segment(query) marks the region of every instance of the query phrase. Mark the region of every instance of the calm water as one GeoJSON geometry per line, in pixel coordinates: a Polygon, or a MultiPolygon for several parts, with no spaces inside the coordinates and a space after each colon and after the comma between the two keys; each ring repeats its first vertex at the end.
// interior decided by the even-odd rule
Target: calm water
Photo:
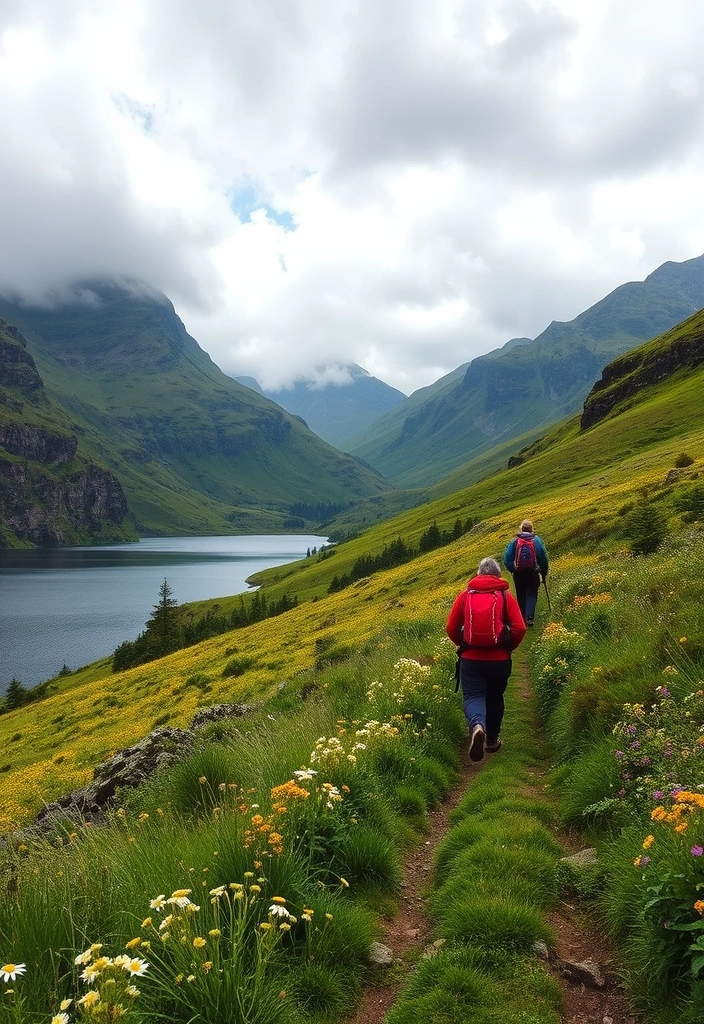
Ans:
{"type": "Polygon", "coordinates": [[[325,538],[310,536],[271,536],[160,538],[144,539],[136,543],[98,547],[79,547],[24,551],[0,551],[0,694],[14,676],[28,687],[56,675],[65,663],[71,670],[108,655],[124,640],[133,640],[141,632],[158,598],[158,589],[166,577],[178,603],[236,594],[248,590],[246,578],[263,568],[283,564],[305,556],[307,548],[325,544],[325,538]]]}

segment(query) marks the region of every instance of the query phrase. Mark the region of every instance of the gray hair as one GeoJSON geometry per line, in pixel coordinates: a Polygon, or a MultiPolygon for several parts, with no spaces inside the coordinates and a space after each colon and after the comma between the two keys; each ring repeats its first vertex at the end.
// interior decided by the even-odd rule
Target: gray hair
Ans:
{"type": "Polygon", "coordinates": [[[480,562],[478,568],[478,575],[490,575],[500,577],[501,575],[501,569],[497,561],[492,557],[485,557],[480,562]]]}

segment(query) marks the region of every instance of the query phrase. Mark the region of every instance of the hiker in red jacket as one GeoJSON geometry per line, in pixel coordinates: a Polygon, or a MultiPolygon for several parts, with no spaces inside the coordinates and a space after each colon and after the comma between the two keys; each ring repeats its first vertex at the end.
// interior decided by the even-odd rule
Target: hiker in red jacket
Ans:
{"type": "Polygon", "coordinates": [[[459,678],[462,688],[464,709],[471,735],[469,756],[472,761],[482,760],[485,751],[496,752],[501,748],[500,730],[504,714],[504,695],[512,668],[511,653],[522,641],[526,633],[526,626],[518,604],[509,591],[509,583],[501,577],[501,568],[494,558],[486,557],[480,562],[477,574],[454,601],[446,626],[447,635],[460,649],[459,678]]]}

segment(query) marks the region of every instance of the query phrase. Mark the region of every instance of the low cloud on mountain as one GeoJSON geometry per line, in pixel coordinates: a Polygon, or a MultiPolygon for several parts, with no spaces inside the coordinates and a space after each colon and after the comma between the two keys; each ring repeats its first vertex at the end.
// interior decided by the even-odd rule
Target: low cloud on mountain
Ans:
{"type": "Polygon", "coordinates": [[[704,6],[683,0],[665,4],[635,0],[340,0],[282,0],[194,5],[186,0],[128,0],[110,5],[78,0],[58,6],[51,0],[0,0],[0,223],[0,292],[30,301],[55,300],[69,284],[102,276],[138,278],[170,295],[189,330],[228,373],[252,375],[271,389],[330,362],[358,364],[407,393],[514,336],[537,336],[553,318],[568,320],[626,279],[641,279],[666,260],[685,260],[704,252],[702,81],[697,49],[704,27],[704,6]]]}

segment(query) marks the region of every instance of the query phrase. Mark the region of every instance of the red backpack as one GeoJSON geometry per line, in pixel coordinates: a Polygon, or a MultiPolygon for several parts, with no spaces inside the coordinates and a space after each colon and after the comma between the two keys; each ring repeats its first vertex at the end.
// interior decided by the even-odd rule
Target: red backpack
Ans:
{"type": "Polygon", "coordinates": [[[491,591],[467,589],[463,630],[464,647],[482,647],[486,648],[503,647],[510,649],[510,627],[508,619],[506,591],[504,589],[491,591]]]}
{"type": "Polygon", "coordinates": [[[515,571],[528,571],[537,569],[537,561],[534,537],[524,537],[518,536],[516,542],[516,546],[514,558],[515,571]]]}

